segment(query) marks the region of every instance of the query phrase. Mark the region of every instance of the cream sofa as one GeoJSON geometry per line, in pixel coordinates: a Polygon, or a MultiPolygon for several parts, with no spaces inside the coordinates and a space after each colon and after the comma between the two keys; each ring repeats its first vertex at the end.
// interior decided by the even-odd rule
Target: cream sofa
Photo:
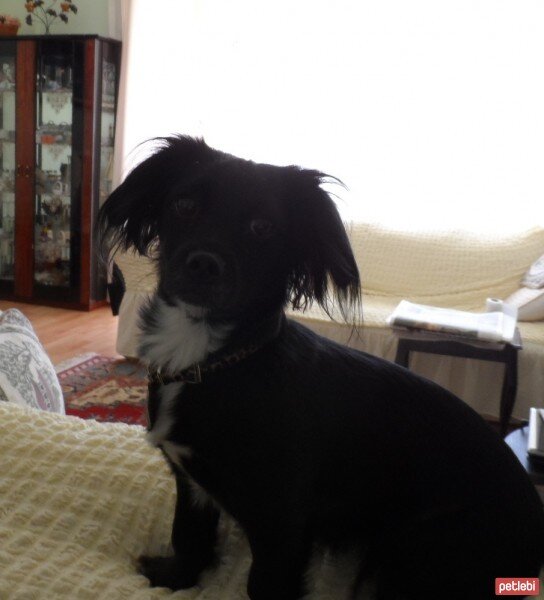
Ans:
{"type": "MultiPolygon", "coordinates": [[[[487,298],[506,299],[518,289],[523,275],[534,261],[544,253],[544,230],[539,228],[508,236],[485,236],[460,232],[422,232],[393,230],[374,224],[358,224],[351,227],[350,236],[361,273],[363,292],[363,322],[359,324],[359,335],[352,335],[351,327],[339,321],[332,321],[316,307],[292,316],[325,336],[390,360],[395,358],[397,339],[385,320],[402,298],[415,302],[474,311],[484,311],[487,298]]],[[[414,354],[411,363],[412,369],[450,389],[483,415],[498,418],[503,365],[481,361],[432,355],[414,354]]],[[[126,288],[120,307],[117,348],[121,355],[137,357],[138,309],[156,287],[153,262],[130,253],[114,257],[123,274],[126,288]]],[[[527,419],[530,406],[544,406],[544,321],[519,323],[523,346],[519,356],[518,392],[513,414],[515,419],[527,419]]]]}

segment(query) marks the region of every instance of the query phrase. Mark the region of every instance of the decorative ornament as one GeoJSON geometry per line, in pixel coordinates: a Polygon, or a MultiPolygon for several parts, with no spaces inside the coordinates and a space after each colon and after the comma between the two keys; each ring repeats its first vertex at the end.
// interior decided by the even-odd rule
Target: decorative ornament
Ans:
{"type": "Polygon", "coordinates": [[[0,14],[0,35],[7,35],[11,36],[16,35],[21,23],[18,18],[3,14],[0,14]]]}
{"type": "Polygon", "coordinates": [[[58,114],[71,99],[71,94],[67,92],[46,92],[44,95],[47,102],[54,110],[58,114]]]}
{"type": "Polygon", "coordinates": [[[60,11],[54,10],[58,0],[53,0],[46,9],[44,0],[29,0],[25,2],[25,7],[28,13],[25,22],[29,25],[33,25],[34,19],[39,21],[45,26],[45,34],[50,34],[50,28],[57,18],[68,24],[68,14],[71,12],[77,15],[77,6],[70,0],[63,0],[60,4],[60,11]]]}

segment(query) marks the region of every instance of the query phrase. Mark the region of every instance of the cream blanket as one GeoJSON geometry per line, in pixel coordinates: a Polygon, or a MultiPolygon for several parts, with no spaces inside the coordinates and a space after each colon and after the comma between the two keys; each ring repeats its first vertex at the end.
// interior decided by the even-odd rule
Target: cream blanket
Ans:
{"type": "MultiPolygon", "coordinates": [[[[217,568],[205,574],[200,587],[174,593],[164,588],[151,589],[146,579],[136,572],[136,558],[143,553],[155,554],[167,552],[175,498],[173,480],[160,453],[146,444],[143,428],[121,424],[102,424],[0,402],[0,600],[150,600],[163,598],[201,600],[242,600],[247,597],[245,587],[251,559],[246,540],[238,527],[226,518],[221,521],[220,562],[217,568]]],[[[320,555],[313,563],[314,589],[308,598],[314,600],[345,600],[355,571],[354,560],[320,555]]],[[[370,596],[364,592],[359,600],[367,600],[370,596]]]]}
{"type": "MultiPolygon", "coordinates": [[[[137,573],[136,560],[139,555],[168,553],[176,488],[162,455],[146,443],[143,428],[121,424],[104,424],[43,412],[0,401],[0,599],[5,600],[149,600],[163,598],[201,600],[237,600],[247,598],[245,588],[251,559],[246,540],[237,526],[227,519],[221,521],[220,565],[204,576],[202,586],[173,594],[164,588],[150,589],[147,579],[137,573]]],[[[353,566],[346,559],[336,563],[331,557],[323,557],[316,565],[316,590],[310,597],[321,600],[342,600],[352,576],[353,566]]]]}

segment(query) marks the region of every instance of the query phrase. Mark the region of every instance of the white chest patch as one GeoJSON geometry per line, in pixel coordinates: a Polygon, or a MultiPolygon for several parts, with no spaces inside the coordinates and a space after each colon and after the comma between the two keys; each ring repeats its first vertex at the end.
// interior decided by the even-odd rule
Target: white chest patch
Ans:
{"type": "MultiPolygon", "coordinates": [[[[156,367],[160,368],[161,372],[173,374],[207,358],[210,353],[218,350],[233,327],[228,326],[212,327],[203,319],[204,313],[203,309],[180,302],[174,306],[170,306],[158,297],[155,297],[150,311],[151,323],[143,323],[140,345],[141,350],[140,355],[143,361],[156,367]]],[[[179,382],[161,386],[159,390],[160,398],[159,408],[154,425],[147,435],[148,442],[154,446],[161,446],[172,462],[182,468],[182,459],[191,457],[191,447],[181,445],[169,439],[176,419],[177,407],[183,400],[184,383],[179,382]]]]}
{"type": "Polygon", "coordinates": [[[153,301],[152,324],[143,323],[140,339],[140,356],[145,363],[161,368],[161,372],[172,374],[204,360],[209,354],[218,350],[223,344],[232,327],[228,325],[212,326],[204,319],[205,309],[186,304],[180,301],[174,306],[169,305],[157,296],[153,301]]]}

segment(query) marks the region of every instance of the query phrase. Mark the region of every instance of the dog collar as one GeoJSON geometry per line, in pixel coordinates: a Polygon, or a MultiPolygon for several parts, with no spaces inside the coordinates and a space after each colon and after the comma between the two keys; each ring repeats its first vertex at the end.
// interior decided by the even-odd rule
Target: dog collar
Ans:
{"type": "Polygon", "coordinates": [[[177,382],[196,384],[201,383],[204,375],[223,370],[240,362],[263,347],[264,343],[259,344],[251,344],[243,348],[236,352],[214,361],[207,363],[196,363],[187,368],[172,375],[161,372],[161,368],[148,367],[148,383],[155,384],[166,385],[177,382]]]}

